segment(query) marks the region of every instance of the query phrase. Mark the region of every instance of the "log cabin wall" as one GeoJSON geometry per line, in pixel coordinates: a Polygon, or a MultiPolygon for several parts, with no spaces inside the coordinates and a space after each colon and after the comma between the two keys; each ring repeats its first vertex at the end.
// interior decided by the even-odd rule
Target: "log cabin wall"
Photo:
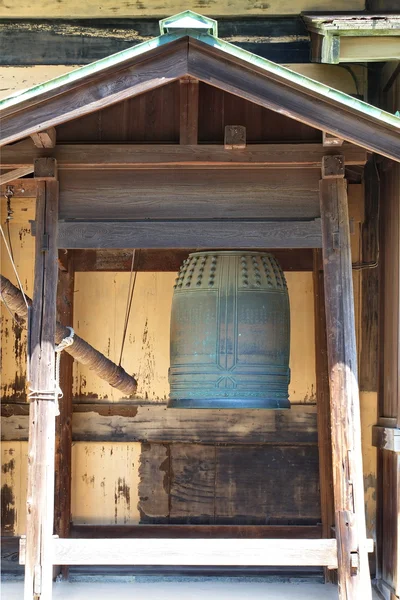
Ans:
{"type": "MultiPolygon", "coordinates": [[[[290,398],[294,406],[283,422],[258,412],[257,423],[251,417],[229,415],[223,411],[208,423],[193,410],[188,422],[160,433],[167,417],[163,405],[168,393],[169,318],[174,274],[166,272],[139,272],[136,281],[132,311],[122,364],[128,372],[135,373],[139,381],[137,406],[124,402],[119,393],[94,377],[80,365],[74,364],[74,402],[72,474],[72,520],[74,524],[200,523],[207,524],[283,524],[316,526],[314,535],[320,535],[321,509],[320,505],[316,413],[313,273],[311,260],[306,270],[287,272],[291,309],[291,375],[290,398]],[[160,429],[147,435],[146,423],[156,418],[160,429]]],[[[11,536],[24,533],[26,473],[26,432],[21,424],[25,407],[25,333],[9,316],[2,305],[3,362],[2,367],[2,393],[6,418],[2,434],[8,439],[3,442],[3,534],[11,536]]],[[[179,83],[165,87],[57,128],[57,141],[175,143],[179,142],[179,83]]],[[[225,124],[246,125],[248,142],[320,142],[321,132],[217,90],[200,84],[199,142],[222,143],[225,124]]],[[[128,286],[129,274],[116,272],[77,272],[75,276],[74,329],[113,360],[118,362],[128,286]]],[[[28,224],[33,217],[33,201],[28,198],[15,198],[12,202],[14,213],[10,231],[15,260],[27,292],[32,293],[33,243],[28,224]]],[[[375,472],[369,437],[371,421],[368,397],[363,403],[364,452],[369,534],[374,532],[375,501],[373,491],[375,472]]],[[[363,213],[363,187],[356,182],[349,193],[353,224],[352,249],[354,262],[360,260],[363,213]]],[[[361,305],[361,276],[356,270],[354,277],[356,312],[359,328],[361,305]]],[[[13,279],[6,256],[2,252],[2,274],[13,279]]],[[[61,204],[67,207],[67,187],[61,181],[61,204]]],[[[112,206],[112,189],[108,198],[112,206]]],[[[314,193],[312,188],[301,193],[314,193]]]]}

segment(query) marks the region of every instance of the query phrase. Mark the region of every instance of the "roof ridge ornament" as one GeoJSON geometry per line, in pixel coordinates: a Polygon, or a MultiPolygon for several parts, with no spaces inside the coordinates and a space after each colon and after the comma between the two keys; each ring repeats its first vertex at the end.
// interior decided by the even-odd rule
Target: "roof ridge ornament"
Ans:
{"type": "Polygon", "coordinates": [[[182,33],[182,30],[192,31],[196,31],[199,33],[203,33],[218,37],[218,24],[216,20],[199,14],[190,10],[187,10],[159,21],[161,35],[171,33],[182,33]]]}

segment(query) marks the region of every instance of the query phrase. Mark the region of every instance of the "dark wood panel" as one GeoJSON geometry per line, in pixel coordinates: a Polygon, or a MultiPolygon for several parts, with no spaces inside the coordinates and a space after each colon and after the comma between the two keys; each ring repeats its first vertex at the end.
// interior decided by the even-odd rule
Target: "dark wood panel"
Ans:
{"type": "MultiPolygon", "coordinates": [[[[74,269],[78,272],[94,271],[117,272],[131,271],[132,257],[132,250],[74,250],[74,269]]],[[[142,249],[135,252],[134,271],[163,272],[178,272],[180,267],[189,254],[197,249],[188,249],[170,250],[142,249]]],[[[311,271],[313,266],[313,257],[311,249],[275,249],[273,253],[284,271],[311,271]]]]}
{"type": "MultiPolygon", "coordinates": [[[[228,443],[243,444],[308,444],[317,445],[316,407],[312,405],[292,405],[290,410],[263,411],[257,410],[220,410],[206,409],[202,410],[168,409],[166,405],[150,404],[144,405],[126,404],[119,403],[87,404],[82,403],[74,405],[73,425],[73,441],[169,442],[220,444],[228,443]]],[[[29,404],[2,405],[2,440],[27,440],[27,432],[29,404]]]]}
{"type": "Polygon", "coordinates": [[[383,357],[381,378],[383,390],[381,400],[380,417],[393,417],[397,419],[397,427],[400,427],[400,376],[399,372],[400,356],[400,316],[399,312],[400,300],[400,219],[400,165],[386,165],[387,169],[382,174],[382,236],[381,263],[383,263],[383,297],[381,309],[382,313],[383,340],[382,347],[383,357]]]}
{"type": "MultiPolygon", "coordinates": [[[[3,50],[0,56],[0,65],[85,65],[150,39],[159,35],[159,19],[108,19],[38,20],[21,19],[15,20],[1,19],[0,24],[0,46],[3,50]]],[[[255,17],[218,18],[219,36],[249,51],[279,63],[309,63],[309,35],[300,16],[291,16],[262,19],[255,17]]]]}
{"type": "Polygon", "coordinates": [[[318,449],[314,447],[259,447],[218,447],[216,462],[216,488],[215,511],[219,521],[242,522],[248,524],[255,522],[268,522],[275,519],[303,519],[320,520],[319,476],[318,471],[318,449]]]}
{"type": "Polygon", "coordinates": [[[60,220],[79,219],[83,220],[102,219],[106,220],[125,219],[192,219],[269,218],[312,219],[319,216],[319,200],[318,191],[319,173],[317,169],[297,170],[211,170],[206,173],[202,170],[154,170],[148,171],[81,171],[63,170],[60,174],[60,220]]]}
{"type": "Polygon", "coordinates": [[[100,110],[95,113],[78,118],[57,127],[57,133],[58,143],[80,140],[85,141],[112,142],[160,142],[179,142],[179,82],[172,83],[100,110]]]}
{"type": "Polygon", "coordinates": [[[321,248],[322,240],[320,218],[312,221],[247,221],[243,220],[227,221],[147,221],[104,222],[100,221],[74,222],[59,222],[59,247],[68,249],[121,248],[185,248],[189,246],[216,248],[264,248],[266,245],[271,248],[321,248]]]}
{"type": "Polygon", "coordinates": [[[224,129],[226,125],[242,125],[246,127],[247,143],[266,141],[272,142],[277,141],[287,142],[298,141],[311,141],[322,142],[322,135],[321,131],[266,108],[202,82],[200,86],[199,121],[199,141],[205,143],[215,141],[222,143],[224,139],[224,129]]]}
{"type": "Polygon", "coordinates": [[[379,224],[380,186],[378,170],[375,156],[367,162],[364,171],[365,201],[365,218],[362,228],[362,262],[360,266],[362,270],[362,288],[361,331],[359,369],[359,382],[361,391],[378,391],[378,329],[379,299],[379,224]]]}
{"type": "Polygon", "coordinates": [[[198,522],[204,523],[208,522],[213,523],[215,515],[215,460],[216,450],[214,446],[178,444],[172,444],[170,450],[171,467],[170,508],[170,522],[176,520],[187,523],[198,522]]]}
{"type": "Polygon", "coordinates": [[[170,447],[164,444],[154,444],[142,443],[141,450],[139,470],[139,477],[138,494],[139,498],[138,507],[140,514],[140,519],[141,523],[168,522],[169,514],[170,472],[170,447]]]}
{"type": "Polygon", "coordinates": [[[175,525],[171,524],[165,525],[122,525],[118,526],[96,525],[73,525],[71,529],[71,537],[92,539],[97,538],[168,538],[172,539],[181,538],[245,538],[270,538],[283,539],[287,538],[300,539],[313,539],[321,537],[321,525],[259,525],[255,526],[237,525],[175,525]]]}

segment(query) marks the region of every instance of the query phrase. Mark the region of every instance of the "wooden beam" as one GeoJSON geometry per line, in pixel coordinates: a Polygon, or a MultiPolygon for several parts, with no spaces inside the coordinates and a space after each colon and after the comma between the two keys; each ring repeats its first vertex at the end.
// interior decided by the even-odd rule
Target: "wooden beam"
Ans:
{"type": "Polygon", "coordinates": [[[33,173],[34,169],[33,165],[17,168],[7,172],[0,175],[0,185],[4,185],[8,183],[30,174],[33,173]]]}
{"type": "Polygon", "coordinates": [[[2,127],[0,135],[0,145],[4,145],[31,135],[39,129],[45,129],[84,115],[166,84],[187,74],[187,41],[182,39],[170,43],[168,49],[164,46],[149,51],[124,64],[124,68],[103,70],[99,73],[92,73],[85,81],[84,85],[78,85],[74,80],[66,81],[63,87],[58,89],[56,97],[50,90],[48,97],[41,96],[2,110],[2,127]]]}
{"type": "Polygon", "coordinates": [[[259,565],[282,566],[327,566],[333,568],[337,568],[337,544],[335,539],[323,540],[289,539],[228,539],[142,539],[139,545],[135,539],[98,539],[94,540],[82,539],[53,539],[53,559],[56,564],[81,565],[122,565],[126,564],[135,565],[244,565],[255,566],[259,565]]]}
{"type": "Polygon", "coordinates": [[[59,222],[59,247],[71,249],[98,248],[183,248],[189,247],[227,248],[231,249],[244,247],[263,248],[267,242],[269,248],[320,248],[322,243],[319,218],[311,221],[246,221],[242,220],[230,221],[135,221],[113,222],[96,221],[80,222],[59,222]]]}
{"type": "Polygon", "coordinates": [[[196,145],[198,142],[198,114],[199,92],[199,81],[187,77],[180,80],[180,145],[196,145]]]}
{"type": "MultiPolygon", "coordinates": [[[[194,167],[215,168],[272,168],[320,169],[323,158],[328,152],[318,143],[299,143],[295,144],[249,144],[245,149],[232,152],[221,145],[204,144],[195,146],[151,144],[59,144],[51,153],[57,160],[58,168],[71,170],[80,169],[119,169],[164,168],[190,168],[194,167]]],[[[16,144],[4,147],[1,153],[1,168],[19,168],[32,166],[34,159],[49,155],[49,151],[36,148],[30,142],[22,141],[16,144]]],[[[344,143],[340,151],[345,157],[346,166],[363,166],[367,159],[367,154],[364,149],[349,143],[344,143]]]]}
{"type": "MultiPolygon", "coordinates": [[[[63,395],[59,402],[60,415],[56,419],[55,481],[55,533],[63,538],[69,537],[71,516],[71,485],[72,443],[72,420],[73,366],[74,358],[66,352],[62,352],[60,364],[60,385],[63,395]]],[[[72,252],[58,251],[63,253],[62,261],[65,266],[65,270],[58,269],[57,306],[57,320],[64,326],[73,326],[74,276],[74,270],[72,252]]],[[[65,580],[68,576],[68,567],[63,566],[60,573],[65,580]]]]}
{"type": "MultiPolygon", "coordinates": [[[[125,272],[131,270],[132,256],[132,250],[94,250],[74,250],[74,268],[76,272],[125,272]]],[[[196,252],[195,247],[177,250],[143,249],[135,253],[134,270],[142,272],[178,272],[183,262],[191,252],[196,252]]],[[[313,271],[313,255],[311,249],[275,249],[273,253],[284,271],[313,271]]],[[[261,251],[270,252],[268,248],[261,251]]]]}
{"type": "Polygon", "coordinates": [[[400,54],[400,30],[397,28],[397,35],[377,37],[373,35],[362,37],[348,37],[342,36],[340,46],[340,62],[382,62],[399,60],[400,54]]]}
{"type": "Polygon", "coordinates": [[[246,127],[239,125],[226,125],[224,133],[224,146],[225,150],[242,150],[246,148],[246,127]]]}
{"type": "Polygon", "coordinates": [[[41,148],[54,148],[56,144],[56,130],[53,126],[49,128],[44,130],[33,133],[31,137],[36,147],[41,148]]]}
{"type": "Polygon", "coordinates": [[[396,428],[391,428],[376,426],[372,428],[372,445],[381,449],[393,452],[400,453],[400,429],[396,428]]]}
{"type": "Polygon", "coordinates": [[[53,180],[57,178],[57,162],[55,158],[49,157],[42,157],[34,160],[34,177],[39,181],[49,181],[53,180]]]}
{"type": "Polygon", "coordinates": [[[336,533],[338,537],[338,566],[339,594],[341,600],[352,600],[356,598],[371,599],[371,584],[369,572],[366,532],[361,442],[360,405],[357,378],[357,361],[350,238],[347,198],[347,183],[344,179],[339,162],[336,178],[322,179],[320,183],[321,217],[322,221],[325,294],[331,410],[334,496],[336,533]]]}
{"type": "Polygon", "coordinates": [[[201,169],[184,170],[177,168],[169,170],[154,169],[133,171],[95,170],[74,172],[67,170],[60,173],[60,220],[104,221],[191,220],[209,220],[218,219],[226,221],[231,219],[274,220],[309,220],[319,217],[318,183],[319,179],[319,170],[251,170],[212,170],[206,173],[201,169]]]}
{"type": "MultiPolygon", "coordinates": [[[[331,537],[331,533],[334,522],[333,491],[332,452],[329,383],[329,375],[327,349],[327,340],[325,306],[324,281],[322,254],[321,250],[313,250],[314,263],[313,276],[315,328],[315,354],[317,409],[317,416],[319,459],[320,491],[321,505],[322,537],[327,538],[331,537]]],[[[325,582],[333,582],[331,570],[325,569],[325,582]]]]}
{"type": "Polygon", "coordinates": [[[325,97],[309,91],[306,86],[302,89],[283,85],[279,78],[265,77],[264,71],[253,64],[251,69],[230,57],[225,53],[215,48],[205,47],[198,41],[190,40],[189,51],[189,73],[200,80],[269,109],[282,112],[289,117],[340,137],[400,162],[400,147],[398,141],[398,132],[360,112],[354,113],[351,108],[327,102],[325,97]]]}
{"type": "MultiPolygon", "coordinates": [[[[129,10],[129,17],[122,20],[115,15],[105,18],[101,14],[101,26],[92,13],[87,18],[79,19],[72,10],[67,18],[41,18],[35,13],[33,17],[37,26],[33,28],[29,19],[23,17],[13,20],[3,19],[0,30],[0,46],[3,50],[0,56],[0,65],[10,66],[31,65],[84,65],[109,56],[159,35],[159,19],[172,12],[183,10],[177,6],[177,10],[168,7],[158,18],[148,18],[144,16],[133,18],[129,10]]],[[[281,17],[274,15],[273,19],[250,18],[238,15],[236,10],[233,17],[225,16],[218,10],[218,30],[221,38],[280,64],[287,63],[307,63],[309,59],[309,35],[300,16],[300,8],[296,7],[298,14],[281,17]]]]}
{"type": "Polygon", "coordinates": [[[342,146],[344,142],[344,140],[343,139],[333,135],[324,131],[322,132],[323,140],[323,145],[325,148],[328,147],[335,147],[342,146]]]}
{"type": "Polygon", "coordinates": [[[165,539],[163,538],[178,539],[218,538],[225,539],[235,538],[246,539],[269,538],[282,539],[286,538],[301,539],[316,539],[321,538],[321,527],[317,525],[213,525],[147,525],[142,524],[138,525],[72,525],[71,531],[74,538],[82,538],[87,539],[100,538],[113,539],[135,538],[137,539],[148,538],[165,539]]]}
{"type": "Polygon", "coordinates": [[[24,599],[29,600],[37,596],[51,600],[53,570],[52,541],[54,522],[54,462],[55,440],[55,361],[54,344],[56,320],[56,296],[58,268],[57,263],[58,181],[39,182],[36,209],[37,234],[35,248],[34,303],[32,310],[31,333],[29,349],[29,379],[32,392],[29,420],[28,473],[25,582],[24,599]]]}
{"type": "MultiPolygon", "coordinates": [[[[202,410],[167,409],[166,405],[126,404],[120,402],[99,404],[75,404],[72,422],[73,441],[101,441],[203,444],[214,443],[248,445],[260,444],[285,445],[317,445],[316,406],[293,405],[290,411],[224,410],[223,415],[226,427],[220,427],[221,411],[210,409],[206,411],[202,410]]],[[[28,438],[28,422],[25,405],[10,404],[2,406],[2,440],[22,441],[28,438]]]]}

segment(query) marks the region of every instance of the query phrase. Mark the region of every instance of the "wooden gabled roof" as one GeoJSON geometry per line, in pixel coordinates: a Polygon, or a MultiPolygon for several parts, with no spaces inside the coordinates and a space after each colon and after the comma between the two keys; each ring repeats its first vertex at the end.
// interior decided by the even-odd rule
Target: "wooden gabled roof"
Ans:
{"type": "Polygon", "coordinates": [[[44,129],[76,118],[169,83],[185,76],[190,76],[316,128],[326,131],[369,150],[400,161],[400,118],[375,107],[219,39],[215,21],[187,11],[174,17],[160,21],[161,35],[149,41],[7,98],[0,102],[1,131],[0,136],[1,145],[16,141],[44,129]]]}

